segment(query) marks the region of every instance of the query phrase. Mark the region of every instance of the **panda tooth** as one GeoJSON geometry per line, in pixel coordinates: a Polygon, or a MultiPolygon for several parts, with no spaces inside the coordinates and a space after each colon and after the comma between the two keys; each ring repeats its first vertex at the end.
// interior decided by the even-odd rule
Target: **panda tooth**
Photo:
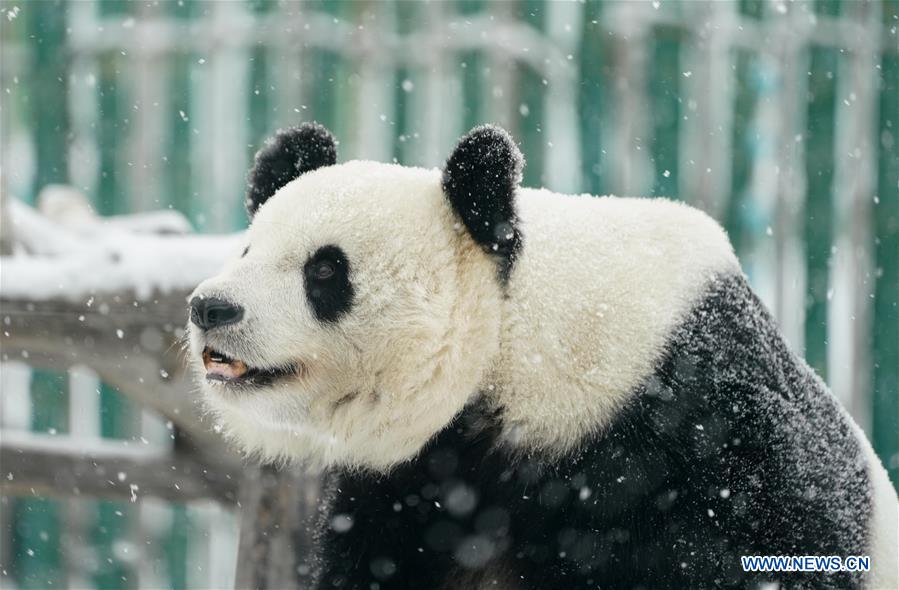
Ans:
{"type": "Polygon", "coordinates": [[[246,375],[249,370],[246,364],[239,360],[234,360],[230,362],[230,367],[235,377],[242,377],[246,375]]]}

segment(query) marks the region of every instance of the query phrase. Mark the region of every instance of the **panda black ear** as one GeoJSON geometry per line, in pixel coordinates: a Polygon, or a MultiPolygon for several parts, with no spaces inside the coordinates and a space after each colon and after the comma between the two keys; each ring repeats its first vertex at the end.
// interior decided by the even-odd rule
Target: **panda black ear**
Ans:
{"type": "Polygon", "coordinates": [[[260,206],[264,203],[278,190],[289,182],[310,171],[336,163],[336,142],[330,131],[320,124],[307,122],[297,126],[277,131],[255,155],[254,163],[248,175],[248,188],[245,204],[251,219],[260,206]]]}
{"type": "Polygon", "coordinates": [[[510,135],[500,127],[485,125],[473,129],[461,138],[446,163],[442,179],[443,190],[450,204],[476,242],[489,252],[498,257],[500,279],[507,280],[522,240],[516,212],[515,194],[520,182],[524,162],[521,154],[510,135]]]}

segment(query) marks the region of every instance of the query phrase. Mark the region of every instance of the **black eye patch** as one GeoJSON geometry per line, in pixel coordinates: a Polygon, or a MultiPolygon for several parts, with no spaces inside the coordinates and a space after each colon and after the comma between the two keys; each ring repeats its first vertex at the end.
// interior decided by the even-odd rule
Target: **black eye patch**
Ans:
{"type": "Polygon", "coordinates": [[[315,316],[322,322],[334,322],[350,310],[353,302],[354,291],[349,279],[350,268],[348,259],[342,249],[334,245],[328,245],[320,248],[307,260],[304,266],[304,275],[307,298],[315,316]]]}

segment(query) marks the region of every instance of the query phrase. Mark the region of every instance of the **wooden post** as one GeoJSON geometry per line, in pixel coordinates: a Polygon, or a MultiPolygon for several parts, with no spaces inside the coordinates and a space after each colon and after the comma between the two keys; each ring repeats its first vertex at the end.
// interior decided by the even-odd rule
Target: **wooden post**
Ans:
{"type": "Polygon", "coordinates": [[[248,468],[240,489],[239,502],[241,519],[235,588],[261,590],[268,589],[290,590],[309,587],[311,582],[312,538],[311,531],[315,522],[319,485],[316,477],[282,468],[267,465],[248,468]]]}

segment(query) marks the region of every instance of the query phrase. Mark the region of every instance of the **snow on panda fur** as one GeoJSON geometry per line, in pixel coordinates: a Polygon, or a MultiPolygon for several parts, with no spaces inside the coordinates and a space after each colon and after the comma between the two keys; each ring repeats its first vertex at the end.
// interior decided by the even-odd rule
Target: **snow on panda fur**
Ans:
{"type": "Polygon", "coordinates": [[[319,538],[318,584],[324,588],[669,588],[756,587],[765,582],[808,588],[897,587],[897,498],[884,470],[861,432],[805,363],[788,350],[771,317],[748,287],[722,228],[698,210],[667,200],[562,195],[519,187],[522,158],[508,134],[492,126],[478,127],[460,140],[442,172],[363,161],[336,164],[335,142],[326,128],[308,124],[279,132],[256,156],[246,205],[253,219],[243,254],[197,288],[191,301],[190,343],[206,401],[234,442],[265,460],[293,459],[329,469],[319,538]],[[741,571],[740,555],[872,555],[870,574],[754,574],[741,571]]]}

